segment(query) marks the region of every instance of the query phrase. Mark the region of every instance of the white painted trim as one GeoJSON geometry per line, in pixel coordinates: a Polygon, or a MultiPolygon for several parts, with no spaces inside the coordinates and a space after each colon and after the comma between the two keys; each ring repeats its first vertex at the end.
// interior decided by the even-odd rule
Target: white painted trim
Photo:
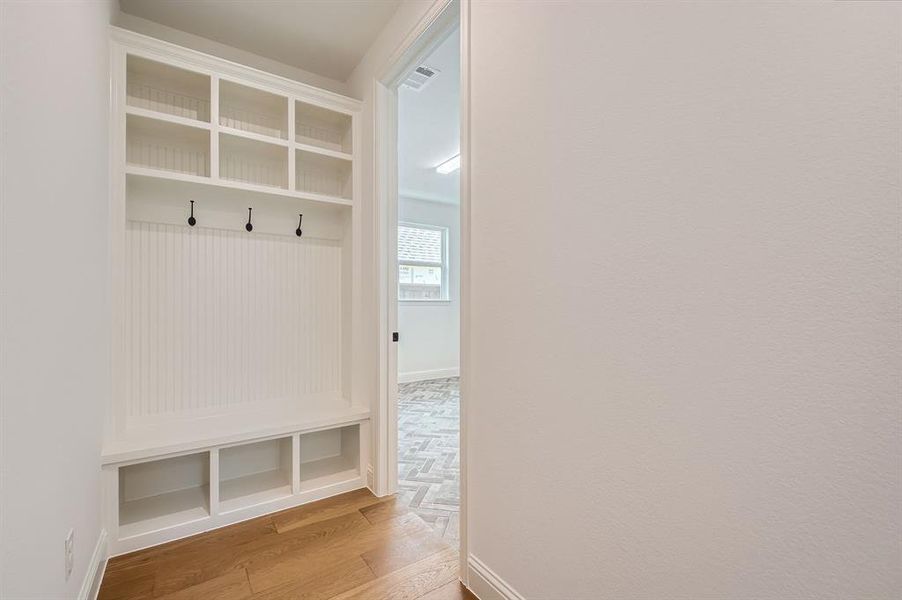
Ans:
{"type": "Polygon", "coordinates": [[[459,495],[461,504],[459,513],[460,565],[461,580],[469,588],[469,570],[467,566],[469,553],[468,462],[469,458],[468,423],[469,408],[471,401],[470,383],[471,329],[470,277],[471,269],[470,255],[471,221],[470,171],[471,167],[470,94],[470,30],[471,0],[462,0],[460,8],[460,60],[461,70],[460,93],[460,116],[461,120],[460,145],[461,164],[460,175],[460,261],[459,286],[460,334],[459,363],[460,373],[459,438],[460,466],[459,495]]]}
{"type": "Polygon", "coordinates": [[[78,600],[94,600],[98,597],[101,582],[104,574],[107,561],[107,533],[105,529],[101,529],[91,557],[89,566],[82,583],[78,596],[78,600]]]}
{"type": "Polygon", "coordinates": [[[366,422],[369,418],[369,411],[366,407],[350,406],[343,411],[332,414],[318,415],[313,418],[294,421],[287,420],[278,426],[252,431],[246,431],[237,433],[231,432],[225,435],[150,446],[141,445],[112,447],[105,449],[101,456],[101,464],[123,466],[129,464],[151,460],[159,460],[185,454],[208,451],[216,447],[226,447],[232,445],[238,445],[282,437],[297,433],[305,434],[324,429],[331,429],[366,422]]]}
{"type": "Polygon", "coordinates": [[[372,464],[368,464],[366,470],[366,476],[367,488],[376,495],[374,489],[375,485],[374,484],[374,470],[372,464]]]}
{"type": "Polygon", "coordinates": [[[471,554],[468,561],[469,581],[469,589],[481,600],[525,600],[524,596],[519,593],[479,559],[471,554]]]}
{"type": "Polygon", "coordinates": [[[360,110],[361,101],[304,83],[177,45],[115,26],[110,26],[111,38],[118,43],[128,46],[130,53],[209,75],[221,75],[223,79],[230,80],[234,77],[237,82],[270,91],[277,91],[286,95],[304,95],[303,102],[351,114],[360,110]]]}
{"type": "Polygon", "coordinates": [[[446,368],[444,369],[438,369],[400,373],[398,376],[398,383],[408,383],[448,378],[460,376],[460,368],[446,368]]]}
{"type": "Polygon", "coordinates": [[[397,468],[397,344],[391,341],[391,334],[397,326],[397,310],[392,311],[392,301],[396,302],[397,277],[396,256],[392,256],[390,249],[397,244],[391,238],[396,229],[388,227],[393,215],[396,221],[397,195],[397,91],[374,79],[374,116],[375,120],[374,153],[375,194],[376,212],[374,237],[376,248],[377,313],[379,317],[378,356],[379,371],[378,404],[373,416],[376,429],[374,452],[374,482],[376,496],[390,495],[396,491],[398,477],[397,468]]]}

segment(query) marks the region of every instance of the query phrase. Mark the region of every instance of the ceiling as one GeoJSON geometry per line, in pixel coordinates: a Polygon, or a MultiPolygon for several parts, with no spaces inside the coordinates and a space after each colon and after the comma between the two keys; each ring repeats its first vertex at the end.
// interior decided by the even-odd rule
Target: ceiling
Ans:
{"type": "Polygon", "coordinates": [[[460,66],[459,31],[454,31],[423,63],[441,72],[438,76],[419,92],[403,86],[399,90],[399,121],[398,135],[399,161],[399,194],[404,196],[451,203],[459,203],[459,171],[444,175],[437,173],[435,167],[460,152],[460,66]]]}
{"type": "Polygon", "coordinates": [[[401,0],[309,0],[297,1],[275,0],[120,0],[120,7],[123,12],[243,50],[304,70],[342,82],[346,80],[396,10],[401,0]]]}

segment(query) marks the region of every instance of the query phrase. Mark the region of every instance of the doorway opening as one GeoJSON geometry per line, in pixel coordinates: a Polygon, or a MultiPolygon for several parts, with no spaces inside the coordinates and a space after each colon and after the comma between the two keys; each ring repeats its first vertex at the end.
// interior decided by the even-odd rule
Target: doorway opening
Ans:
{"type": "Polygon", "coordinates": [[[467,480],[467,393],[469,365],[469,203],[467,101],[468,46],[467,5],[454,0],[436,0],[386,62],[374,82],[375,152],[375,198],[379,275],[379,395],[372,418],[374,432],[372,488],[378,496],[394,494],[423,516],[453,546],[459,547],[460,577],[465,586],[468,581],[467,480]],[[457,331],[447,336],[418,334],[414,320],[400,315],[401,266],[405,280],[405,306],[435,307],[456,305],[457,331]],[[440,110],[411,129],[400,107],[403,84],[421,99],[428,93],[441,94],[439,83],[452,86],[450,109],[440,110]],[[454,141],[426,160],[425,151],[411,153],[399,135],[429,133],[438,121],[450,125],[448,137],[454,141]],[[430,367],[415,366],[416,344],[406,344],[417,339],[456,345],[459,362],[430,367]],[[448,418],[441,434],[451,438],[442,443],[427,442],[423,415],[429,394],[445,405],[440,411],[454,415],[453,402],[458,401],[458,423],[448,418]],[[456,215],[459,233],[455,236],[451,225],[429,220],[416,211],[415,203],[400,200],[405,195],[410,199],[433,203],[456,215]],[[441,67],[435,62],[435,52],[442,46],[454,61],[441,67]],[[408,254],[399,259],[399,234],[407,236],[408,254]],[[421,452],[445,447],[447,453],[440,456],[417,456],[421,452]],[[432,191],[427,180],[450,175],[432,191]],[[407,401],[401,400],[399,385],[416,384],[404,389],[407,401]],[[457,444],[457,459],[449,457],[454,440],[457,444]],[[419,431],[419,446],[407,433],[419,431]],[[414,252],[420,240],[428,250],[414,252]],[[438,467],[446,470],[439,476],[431,470],[438,467]],[[399,350],[403,343],[404,349],[399,366],[399,350]],[[407,419],[400,415],[415,415],[419,418],[407,419]],[[461,390],[454,397],[454,384],[461,390]],[[450,195],[445,186],[454,186],[450,195]]]}
{"type": "Polygon", "coordinates": [[[437,534],[456,547],[459,543],[460,519],[460,176],[460,28],[454,28],[433,50],[410,69],[398,87],[397,168],[397,215],[393,248],[396,266],[397,354],[397,493],[400,500],[430,525],[437,534]]]}

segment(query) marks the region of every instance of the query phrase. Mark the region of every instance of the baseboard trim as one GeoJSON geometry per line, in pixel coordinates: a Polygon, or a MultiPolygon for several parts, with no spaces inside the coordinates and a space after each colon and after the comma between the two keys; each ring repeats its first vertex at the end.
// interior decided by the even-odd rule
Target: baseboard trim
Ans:
{"type": "Polygon", "coordinates": [[[469,588],[480,600],[525,600],[525,597],[520,594],[473,554],[468,554],[469,588]]]}
{"type": "Polygon", "coordinates": [[[459,376],[460,371],[458,366],[458,368],[437,369],[433,370],[408,372],[404,373],[399,373],[398,378],[398,383],[409,383],[428,380],[450,378],[459,376]]]}
{"type": "Polygon", "coordinates": [[[107,533],[105,529],[101,529],[98,539],[91,557],[89,567],[84,579],[78,596],[78,600],[95,600],[98,596],[101,583],[105,571],[107,560],[107,533]]]}

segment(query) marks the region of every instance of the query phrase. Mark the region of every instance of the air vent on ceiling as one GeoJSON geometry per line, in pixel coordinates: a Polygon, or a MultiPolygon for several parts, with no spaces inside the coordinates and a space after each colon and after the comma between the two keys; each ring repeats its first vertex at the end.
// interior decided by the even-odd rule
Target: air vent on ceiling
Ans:
{"type": "Polygon", "coordinates": [[[420,65],[410,73],[406,79],[402,82],[402,86],[406,86],[415,91],[420,91],[436,78],[440,72],[436,69],[425,65],[420,65]]]}

